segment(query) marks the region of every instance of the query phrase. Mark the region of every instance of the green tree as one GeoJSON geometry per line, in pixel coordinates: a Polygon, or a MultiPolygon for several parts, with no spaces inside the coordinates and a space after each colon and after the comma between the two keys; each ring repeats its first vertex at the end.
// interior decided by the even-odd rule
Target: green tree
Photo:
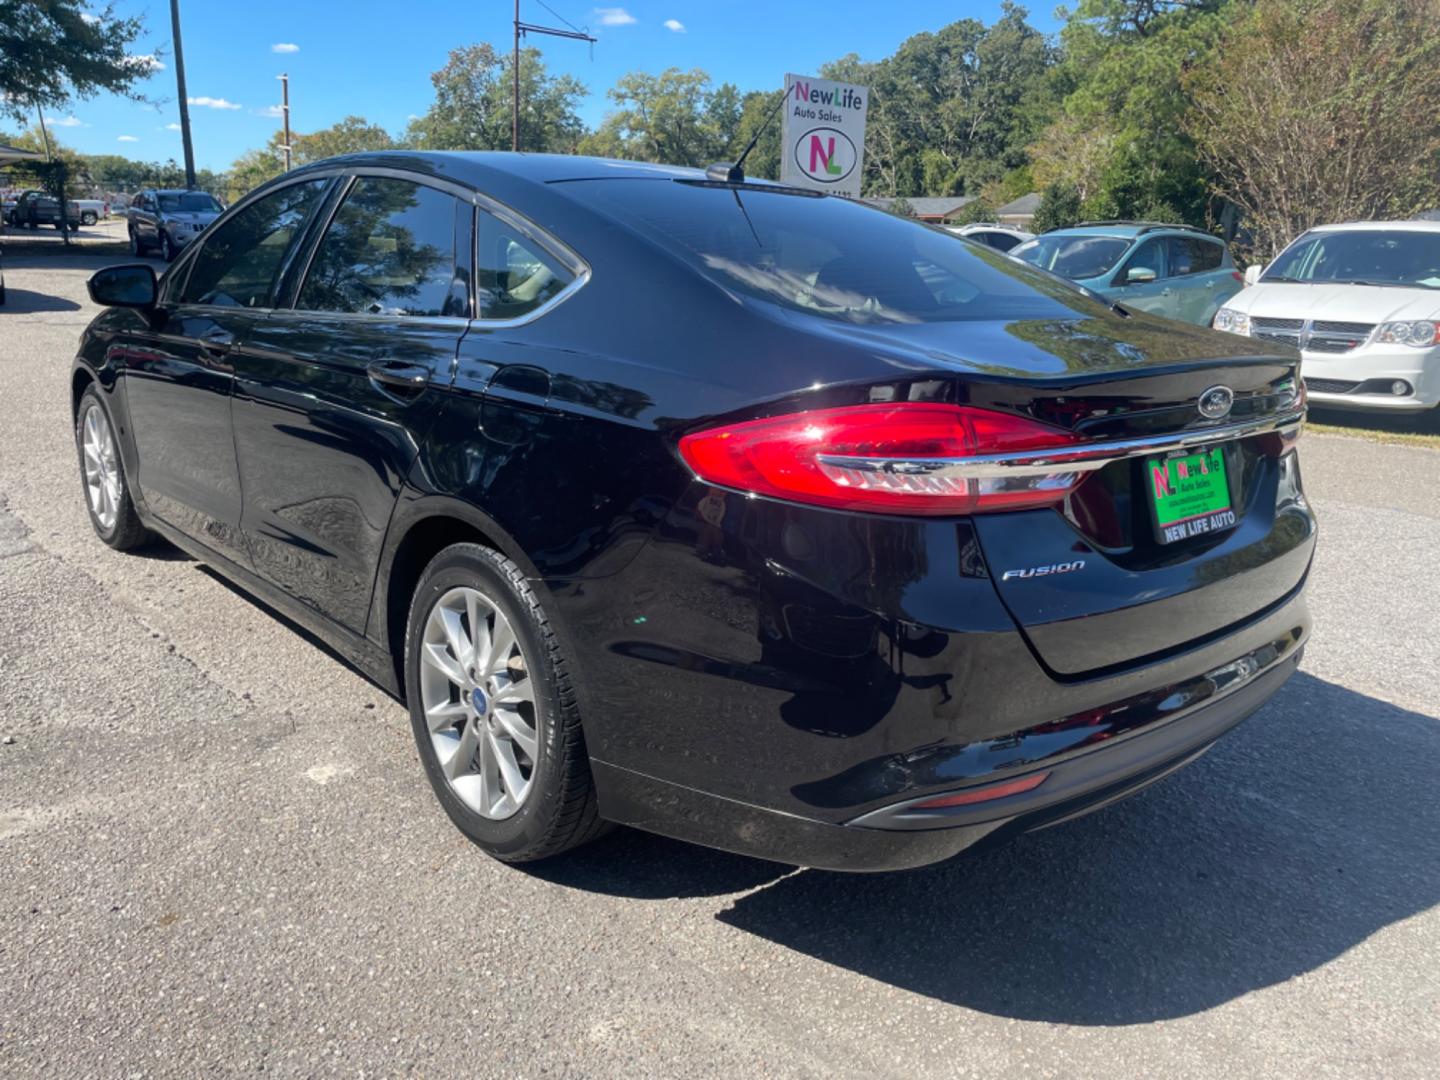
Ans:
{"type": "Polygon", "coordinates": [[[1187,128],[1213,173],[1215,190],[1242,209],[1262,257],[1269,257],[1306,228],[1326,222],[1408,215],[1440,205],[1440,46],[1434,0],[1259,0],[1225,31],[1214,63],[1188,72],[1183,84],[1195,103],[1187,128]]]}
{"type": "MultiPolygon", "coordinates": [[[[487,43],[453,49],[445,66],[430,75],[436,98],[422,117],[411,122],[403,142],[420,149],[490,150],[511,149],[513,107],[511,57],[499,53],[487,43]]],[[[571,152],[586,132],[576,110],[588,89],[572,76],[552,76],[547,72],[539,49],[527,48],[521,51],[520,68],[521,97],[520,146],[525,151],[571,152]]]]}
{"type": "Polygon", "coordinates": [[[385,129],[359,116],[351,115],[333,125],[308,134],[292,135],[292,164],[299,165],[338,155],[392,149],[397,145],[385,129]]]}
{"type": "Polygon", "coordinates": [[[1200,225],[1209,212],[1209,175],[1186,128],[1191,103],[1180,82],[1183,71],[1210,66],[1220,34],[1248,0],[1080,0],[1061,32],[1065,60],[1051,82],[1064,95],[1063,114],[1031,143],[1031,155],[1036,176],[1050,186],[1060,181],[1079,190],[1087,215],[1138,217],[1153,207],[1171,207],[1174,215],[1200,225]]]}
{"type": "Polygon", "coordinates": [[[994,222],[996,218],[995,207],[984,198],[976,198],[961,208],[959,212],[951,216],[948,223],[956,225],[964,225],[981,222],[994,222]]]}
{"type": "Polygon", "coordinates": [[[138,85],[155,67],[150,59],[131,55],[129,49],[144,28],[140,17],[119,18],[108,5],[95,16],[81,0],[0,0],[0,111],[24,120],[38,106],[56,108],[76,97],[88,98],[105,91],[139,100],[138,85]]]}
{"type": "Polygon", "coordinates": [[[734,147],[744,114],[744,105],[736,88],[728,83],[715,87],[705,71],[670,68],[658,75],[635,71],[624,76],[606,94],[618,108],[606,116],[598,131],[582,140],[579,151],[611,157],[699,167],[727,158],[734,147]]]}
{"type": "Polygon", "coordinates": [[[852,55],[821,68],[825,77],[861,83],[870,87],[866,142],[865,190],[870,194],[944,195],[973,191],[1027,162],[1025,150],[1056,108],[1047,74],[1057,58],[1046,37],[1029,24],[1026,10],[1006,0],[999,20],[988,26],[975,19],[961,19],[933,33],[920,33],[904,41],[893,56],[869,65],[852,55]]]}
{"type": "Polygon", "coordinates": [[[1082,220],[1082,205],[1078,190],[1071,184],[1060,182],[1045,189],[1031,225],[1032,232],[1040,233],[1073,226],[1082,220]]]}

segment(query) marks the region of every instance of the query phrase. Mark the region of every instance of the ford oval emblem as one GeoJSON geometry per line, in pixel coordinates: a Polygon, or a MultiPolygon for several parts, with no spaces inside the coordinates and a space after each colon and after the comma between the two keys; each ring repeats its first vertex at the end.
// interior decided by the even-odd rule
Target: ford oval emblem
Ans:
{"type": "Polygon", "coordinates": [[[1200,395],[1198,403],[1198,412],[1207,419],[1218,420],[1223,419],[1230,414],[1234,401],[1234,393],[1228,386],[1218,385],[1207,389],[1200,395]]]}

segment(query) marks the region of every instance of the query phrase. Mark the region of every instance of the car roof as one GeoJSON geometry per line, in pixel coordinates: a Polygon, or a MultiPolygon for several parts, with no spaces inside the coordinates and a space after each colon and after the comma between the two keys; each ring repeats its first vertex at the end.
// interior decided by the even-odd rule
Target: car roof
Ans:
{"type": "Polygon", "coordinates": [[[1316,226],[1306,231],[1315,232],[1376,231],[1393,230],[1427,232],[1440,232],[1440,221],[1422,220],[1401,220],[1397,221],[1362,221],[1331,224],[1316,226]]]}
{"type": "Polygon", "coordinates": [[[660,178],[705,179],[704,169],[572,155],[491,151],[379,151],[338,156],[313,163],[288,175],[293,175],[312,168],[378,166],[430,173],[479,188],[499,177],[538,183],[554,183],[588,179],[633,178],[660,178]]]}
{"type": "Polygon", "coordinates": [[[1103,236],[1127,239],[1133,239],[1141,235],[1178,235],[1196,237],[1207,237],[1218,242],[1220,238],[1192,226],[1138,221],[1128,222],[1104,222],[1084,223],[1068,228],[1052,230],[1044,235],[1103,236]]]}

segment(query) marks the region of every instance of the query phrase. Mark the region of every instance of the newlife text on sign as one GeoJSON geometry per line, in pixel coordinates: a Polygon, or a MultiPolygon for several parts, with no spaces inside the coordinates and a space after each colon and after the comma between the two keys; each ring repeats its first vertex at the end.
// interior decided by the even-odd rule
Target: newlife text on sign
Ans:
{"type": "Polygon", "coordinates": [[[788,73],[785,79],[785,103],[782,129],[781,182],[795,186],[855,197],[861,193],[866,112],[869,99],[869,88],[788,73]]]}

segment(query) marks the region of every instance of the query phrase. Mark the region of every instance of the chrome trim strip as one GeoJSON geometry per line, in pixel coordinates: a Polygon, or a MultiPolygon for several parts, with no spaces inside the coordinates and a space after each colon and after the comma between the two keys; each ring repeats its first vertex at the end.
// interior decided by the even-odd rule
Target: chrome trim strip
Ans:
{"type": "Polygon", "coordinates": [[[928,476],[944,479],[1037,476],[1095,471],[1115,461],[1142,455],[1160,454],[1189,447],[1231,441],[1296,426],[1304,420],[1304,411],[1210,428],[1134,439],[1107,441],[1048,450],[985,455],[964,458],[890,459],[821,454],[816,457],[822,464],[862,472],[928,476]]]}

